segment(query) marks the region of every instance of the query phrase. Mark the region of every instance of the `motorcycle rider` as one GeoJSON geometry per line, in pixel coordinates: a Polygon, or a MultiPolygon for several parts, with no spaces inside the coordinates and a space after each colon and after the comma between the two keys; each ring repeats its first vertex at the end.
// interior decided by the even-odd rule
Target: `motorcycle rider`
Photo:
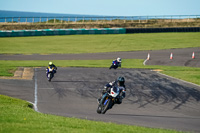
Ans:
{"type": "MultiPolygon", "coordinates": [[[[112,64],[115,64],[119,67],[121,67],[121,58],[118,57],[117,59],[113,60],[112,64]]],[[[111,66],[109,69],[111,69],[113,67],[111,66]]]]}
{"type": "Polygon", "coordinates": [[[54,62],[49,62],[49,64],[47,68],[46,67],[47,78],[48,76],[48,68],[53,68],[54,67],[53,73],[53,77],[54,77],[54,73],[56,73],[57,67],[52,63],[54,62]]]}
{"type": "Polygon", "coordinates": [[[102,91],[102,95],[101,96],[98,100],[98,102],[99,104],[102,98],[104,94],[105,95],[106,92],[110,93],[111,88],[116,87],[118,87],[120,91],[120,92],[119,96],[115,102],[117,104],[121,104],[122,103],[122,99],[125,98],[126,94],[125,96],[126,92],[125,81],[125,78],[123,77],[118,77],[117,80],[114,81],[109,83],[104,86],[104,90],[102,91]]]}

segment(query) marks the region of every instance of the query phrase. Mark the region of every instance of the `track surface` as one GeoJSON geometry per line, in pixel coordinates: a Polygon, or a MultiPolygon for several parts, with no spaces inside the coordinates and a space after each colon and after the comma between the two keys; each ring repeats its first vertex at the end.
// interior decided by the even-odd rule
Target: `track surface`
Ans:
{"type": "MultiPolygon", "coordinates": [[[[59,68],[58,73],[56,73],[55,77],[50,83],[46,80],[45,73],[45,68],[37,68],[35,71],[35,75],[34,80],[30,81],[22,80],[10,80],[0,79],[0,93],[6,95],[33,102],[34,104],[36,97],[38,110],[43,113],[47,113],[71,117],[75,117],[93,120],[119,123],[149,127],[159,128],[174,129],[178,130],[200,132],[200,87],[196,86],[177,80],[172,79],[161,75],[155,72],[149,70],[131,69],[124,69],[110,70],[107,68],[59,68]],[[121,105],[116,105],[104,115],[98,114],[96,113],[97,105],[96,99],[100,96],[100,90],[106,83],[115,79],[121,75],[126,78],[127,94],[121,105]],[[37,91],[37,97],[33,96],[36,89],[37,91]]],[[[187,54],[183,54],[183,58],[188,58],[190,52],[190,59],[191,57],[191,53],[194,49],[190,50],[184,50],[187,54]]],[[[191,65],[198,66],[198,63],[194,64],[190,62],[187,64],[191,65]]],[[[151,51],[155,54],[160,52],[163,53],[163,51],[151,51]]],[[[150,63],[155,60],[151,59],[148,63],[150,63]]],[[[162,54],[158,57],[161,58],[162,54]]],[[[169,51],[165,53],[171,53],[169,51]]],[[[198,58],[195,60],[198,62],[198,58]]]]}

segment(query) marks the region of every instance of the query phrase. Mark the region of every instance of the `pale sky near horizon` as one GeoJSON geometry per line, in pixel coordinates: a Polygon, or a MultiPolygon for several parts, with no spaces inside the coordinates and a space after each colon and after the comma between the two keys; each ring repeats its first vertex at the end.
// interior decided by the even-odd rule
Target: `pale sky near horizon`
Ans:
{"type": "Polygon", "coordinates": [[[162,15],[200,15],[200,0],[122,0],[124,1],[118,0],[0,0],[0,10],[21,11],[35,12],[52,13],[72,14],[97,15],[104,15],[125,16],[129,16],[162,15]]]}

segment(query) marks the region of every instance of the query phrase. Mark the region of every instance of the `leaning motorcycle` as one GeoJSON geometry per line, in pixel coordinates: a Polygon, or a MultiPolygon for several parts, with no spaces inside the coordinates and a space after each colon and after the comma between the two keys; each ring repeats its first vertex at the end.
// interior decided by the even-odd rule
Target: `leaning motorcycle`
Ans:
{"type": "Polygon", "coordinates": [[[50,66],[48,66],[47,71],[47,78],[50,83],[51,81],[52,77],[53,79],[54,73],[54,67],[50,66]]]}
{"type": "Polygon", "coordinates": [[[112,68],[116,69],[121,65],[119,64],[115,61],[113,61],[109,69],[113,69],[112,68]]]}
{"type": "Polygon", "coordinates": [[[119,95],[120,91],[118,87],[115,87],[111,88],[110,92],[111,93],[107,92],[103,95],[101,100],[100,101],[97,109],[97,113],[101,114],[105,114],[107,110],[111,109],[113,106],[115,102],[119,97],[119,95]]]}

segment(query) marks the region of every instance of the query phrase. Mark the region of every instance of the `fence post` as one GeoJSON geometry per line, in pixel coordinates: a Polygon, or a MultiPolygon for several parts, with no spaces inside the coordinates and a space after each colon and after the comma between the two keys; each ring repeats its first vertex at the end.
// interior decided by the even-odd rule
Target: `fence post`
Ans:
{"type": "Polygon", "coordinates": [[[189,20],[190,16],[188,16],[187,22],[189,22],[189,20]]]}
{"type": "Polygon", "coordinates": [[[12,18],[12,24],[13,22],[13,16],[12,18]]]}
{"type": "Polygon", "coordinates": [[[98,18],[96,18],[96,23],[98,23],[98,18]]]}
{"type": "Polygon", "coordinates": [[[139,15],[139,23],[141,23],[141,17],[139,15]]]}
{"type": "Polygon", "coordinates": [[[5,18],[5,24],[6,22],[6,16],[5,18]]]}
{"type": "Polygon", "coordinates": [[[54,25],[55,23],[55,17],[54,19],[54,25]]]}
{"type": "Polygon", "coordinates": [[[34,23],[34,17],[32,20],[32,23],[34,23]]]}
{"type": "Polygon", "coordinates": [[[26,24],[27,22],[27,17],[26,19],[26,24]]]}
{"type": "Polygon", "coordinates": [[[164,20],[165,16],[163,16],[162,21],[162,22],[166,21],[164,20]]]}
{"type": "Polygon", "coordinates": [[[40,24],[41,22],[41,16],[40,18],[40,24]]]}
{"type": "Polygon", "coordinates": [[[48,22],[48,16],[46,22],[47,24],[48,22]]]}
{"type": "Polygon", "coordinates": [[[148,21],[148,16],[146,16],[146,24],[148,21]]]}

